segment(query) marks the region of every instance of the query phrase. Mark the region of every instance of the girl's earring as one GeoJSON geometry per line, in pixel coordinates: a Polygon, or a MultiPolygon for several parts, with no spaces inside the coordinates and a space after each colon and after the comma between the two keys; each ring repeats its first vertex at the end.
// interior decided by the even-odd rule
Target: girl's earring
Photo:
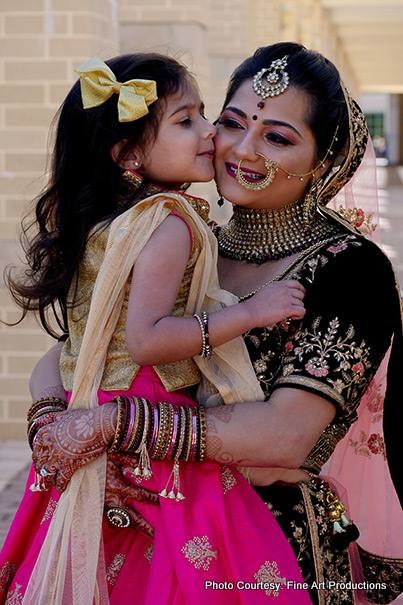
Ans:
{"type": "Polygon", "coordinates": [[[221,207],[224,205],[224,199],[220,191],[218,186],[216,186],[219,197],[219,199],[217,200],[217,204],[220,208],[221,207]]]}
{"type": "Polygon", "coordinates": [[[134,163],[137,168],[139,166],[139,162],[137,161],[134,162],[134,163]]]}

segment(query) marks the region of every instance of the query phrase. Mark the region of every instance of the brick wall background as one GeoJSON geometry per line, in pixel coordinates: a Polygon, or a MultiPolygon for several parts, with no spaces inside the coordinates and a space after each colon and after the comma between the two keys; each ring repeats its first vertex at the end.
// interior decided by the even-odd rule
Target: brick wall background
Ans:
{"type": "MultiPolygon", "coordinates": [[[[289,39],[300,41],[323,52],[338,65],[350,87],[354,90],[354,81],[319,0],[150,0],[0,0],[0,270],[23,255],[17,240],[22,215],[32,207],[32,201],[45,183],[51,120],[75,78],[74,68],[95,53],[105,59],[122,52],[154,50],[179,56],[196,73],[206,101],[207,115],[211,120],[217,117],[229,76],[233,69],[258,46],[289,39]]],[[[30,374],[36,362],[54,341],[41,330],[34,318],[30,317],[17,326],[10,327],[0,324],[0,439],[23,438],[25,433],[25,414],[30,401],[28,383],[30,374]]],[[[0,319],[8,322],[15,321],[20,315],[1,281],[0,286],[0,319]]],[[[194,192],[212,201],[217,200],[214,186],[197,186],[194,192]]],[[[214,204],[213,217],[221,221],[228,217],[229,207],[219,214],[214,204]]]]}

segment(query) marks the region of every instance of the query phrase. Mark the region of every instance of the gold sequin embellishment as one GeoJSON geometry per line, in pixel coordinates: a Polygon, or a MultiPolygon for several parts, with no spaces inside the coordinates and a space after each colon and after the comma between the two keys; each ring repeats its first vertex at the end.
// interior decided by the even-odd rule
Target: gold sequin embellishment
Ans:
{"type": "Polygon", "coordinates": [[[50,497],[46,510],[40,524],[42,524],[48,520],[51,519],[56,509],[57,505],[57,501],[56,501],[51,497],[50,497]]]}
{"type": "MultiPolygon", "coordinates": [[[[271,584],[276,583],[286,585],[286,577],[280,577],[280,571],[279,573],[277,562],[273,561],[273,562],[266,561],[264,565],[255,573],[254,578],[259,582],[271,584]]],[[[279,597],[279,591],[270,588],[265,590],[266,595],[268,596],[279,597]]]]}
{"type": "Polygon", "coordinates": [[[188,561],[194,565],[196,569],[202,568],[207,571],[213,558],[217,560],[217,551],[213,551],[207,536],[203,536],[202,538],[196,537],[185,544],[185,546],[181,549],[188,561]]]}
{"type": "Polygon", "coordinates": [[[126,555],[119,553],[117,553],[112,560],[112,561],[108,567],[106,574],[106,579],[112,586],[115,585],[126,558],[126,555]]]}
{"type": "Polygon", "coordinates": [[[230,468],[224,466],[221,470],[221,477],[223,489],[223,493],[226,494],[237,482],[230,468]]]}

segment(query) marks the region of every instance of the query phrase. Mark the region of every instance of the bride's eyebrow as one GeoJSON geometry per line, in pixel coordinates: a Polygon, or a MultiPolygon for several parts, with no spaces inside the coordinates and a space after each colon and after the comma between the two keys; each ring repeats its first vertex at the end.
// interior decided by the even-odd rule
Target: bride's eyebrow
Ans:
{"type": "MultiPolygon", "coordinates": [[[[303,138],[301,134],[295,127],[290,124],[286,122],[277,120],[270,119],[261,120],[264,125],[284,126],[292,130],[301,138],[303,138]]],[[[249,119],[246,113],[240,109],[236,107],[232,106],[227,106],[223,111],[231,111],[239,116],[244,119],[249,119]]]]}
{"type": "Polygon", "coordinates": [[[286,122],[277,120],[270,119],[266,119],[261,122],[265,125],[267,125],[272,126],[270,125],[279,126],[284,126],[292,130],[301,138],[303,138],[301,134],[295,127],[290,124],[286,122]]]}

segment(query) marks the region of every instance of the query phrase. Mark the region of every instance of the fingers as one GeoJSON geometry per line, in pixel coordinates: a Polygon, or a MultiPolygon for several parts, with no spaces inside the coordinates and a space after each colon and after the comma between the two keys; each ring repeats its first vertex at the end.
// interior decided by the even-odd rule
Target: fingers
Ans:
{"type": "Polygon", "coordinates": [[[143,487],[133,485],[128,482],[126,484],[125,495],[130,499],[141,502],[157,506],[159,505],[159,500],[158,493],[147,489],[143,487]]]}
{"type": "Polygon", "coordinates": [[[304,297],[306,293],[306,291],[304,287],[301,283],[296,280],[284,280],[282,283],[290,287],[303,293],[304,297]]]}
{"type": "Polygon", "coordinates": [[[138,460],[138,456],[134,454],[122,453],[112,453],[108,455],[108,459],[113,463],[119,467],[124,466],[131,467],[137,465],[138,460]]]}
{"type": "Polygon", "coordinates": [[[300,308],[302,309],[295,309],[292,315],[289,316],[291,320],[298,320],[302,319],[305,315],[306,311],[304,307],[300,308]]]}

